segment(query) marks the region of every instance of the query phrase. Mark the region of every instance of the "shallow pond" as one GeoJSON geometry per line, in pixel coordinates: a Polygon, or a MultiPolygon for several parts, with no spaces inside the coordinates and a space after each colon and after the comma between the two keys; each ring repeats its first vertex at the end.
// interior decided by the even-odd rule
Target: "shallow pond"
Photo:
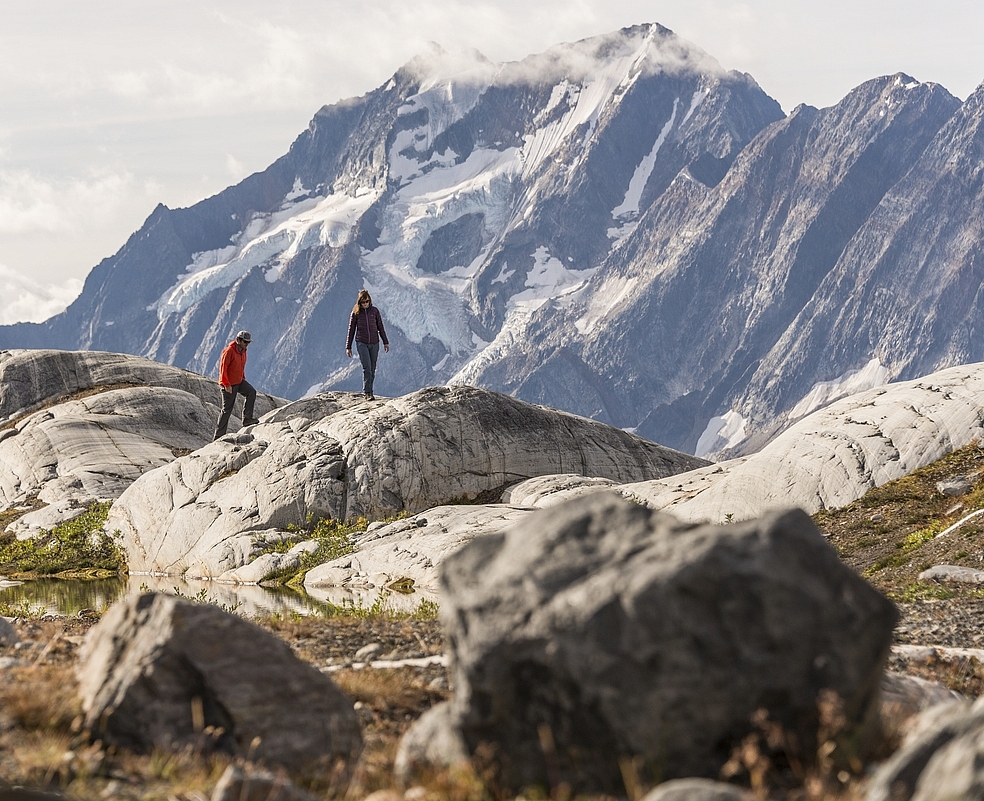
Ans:
{"type": "Polygon", "coordinates": [[[434,601],[434,596],[418,593],[384,593],[374,590],[355,592],[334,588],[303,593],[284,588],[270,588],[253,585],[237,585],[206,581],[193,581],[171,576],[161,577],[141,575],[132,575],[107,579],[85,581],[81,580],[40,579],[9,586],[0,581],[0,604],[15,609],[26,608],[36,612],[45,611],[56,614],[73,615],[84,609],[103,611],[117,599],[131,592],[152,591],[165,592],[216,604],[228,610],[247,616],[277,613],[322,614],[333,611],[332,607],[352,607],[369,609],[376,605],[396,612],[414,612],[423,600],[434,601]]]}

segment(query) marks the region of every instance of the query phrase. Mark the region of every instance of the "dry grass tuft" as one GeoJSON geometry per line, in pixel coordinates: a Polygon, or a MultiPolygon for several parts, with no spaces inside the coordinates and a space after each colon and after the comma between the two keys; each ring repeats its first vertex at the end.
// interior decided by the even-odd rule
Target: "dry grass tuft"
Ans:
{"type": "Polygon", "coordinates": [[[69,734],[73,723],[81,712],[77,698],[75,677],[71,668],[65,666],[14,667],[4,672],[4,681],[0,683],[0,708],[6,718],[15,724],[29,730],[48,730],[62,734],[69,734]]]}

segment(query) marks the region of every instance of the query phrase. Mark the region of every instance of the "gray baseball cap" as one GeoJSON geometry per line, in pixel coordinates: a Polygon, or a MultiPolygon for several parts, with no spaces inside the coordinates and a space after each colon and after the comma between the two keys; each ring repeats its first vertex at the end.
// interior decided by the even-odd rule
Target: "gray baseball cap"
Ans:
{"type": "Polygon", "coordinates": [[[251,336],[250,332],[245,330],[240,330],[236,335],[236,340],[241,340],[248,343],[251,342],[251,336]]]}

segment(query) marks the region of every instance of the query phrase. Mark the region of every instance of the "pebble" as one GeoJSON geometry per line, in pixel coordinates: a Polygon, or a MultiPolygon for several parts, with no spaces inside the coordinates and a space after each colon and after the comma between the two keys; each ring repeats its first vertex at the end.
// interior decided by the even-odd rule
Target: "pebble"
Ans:
{"type": "Polygon", "coordinates": [[[984,643],[984,599],[953,599],[947,600],[917,602],[897,604],[902,615],[895,631],[896,644],[930,645],[957,648],[968,648],[984,643]]]}
{"type": "Polygon", "coordinates": [[[383,649],[383,645],[377,642],[373,642],[364,646],[357,651],[354,656],[354,661],[361,662],[368,662],[373,660],[383,649]]]}

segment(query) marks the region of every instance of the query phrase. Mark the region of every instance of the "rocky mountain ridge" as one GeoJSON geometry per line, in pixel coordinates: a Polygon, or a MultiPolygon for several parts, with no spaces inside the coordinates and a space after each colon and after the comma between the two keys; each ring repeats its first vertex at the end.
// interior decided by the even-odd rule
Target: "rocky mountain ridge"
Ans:
{"type": "Polygon", "coordinates": [[[377,390],[393,397],[440,383],[477,385],[627,429],[679,450],[719,458],[753,452],[798,418],[851,392],[984,359],[975,321],[982,275],[978,224],[982,89],[962,103],[943,88],[899,74],[867,81],[830,109],[800,106],[788,116],[746,75],[725,72],[712,57],[654,23],[562,46],[513,64],[495,65],[476,54],[454,57],[436,50],[408,63],[379,89],[320,110],[284,156],[266,170],[186,210],[159,207],[118,253],[94,268],[78,301],[48,322],[0,327],[0,347],[92,349],[135,353],[208,375],[215,373],[219,352],[235,329],[253,331],[249,379],[271,393],[294,399],[321,390],[356,390],[359,365],[345,358],[342,341],[356,291],[366,285],[383,311],[398,363],[381,360],[377,390]]]}

